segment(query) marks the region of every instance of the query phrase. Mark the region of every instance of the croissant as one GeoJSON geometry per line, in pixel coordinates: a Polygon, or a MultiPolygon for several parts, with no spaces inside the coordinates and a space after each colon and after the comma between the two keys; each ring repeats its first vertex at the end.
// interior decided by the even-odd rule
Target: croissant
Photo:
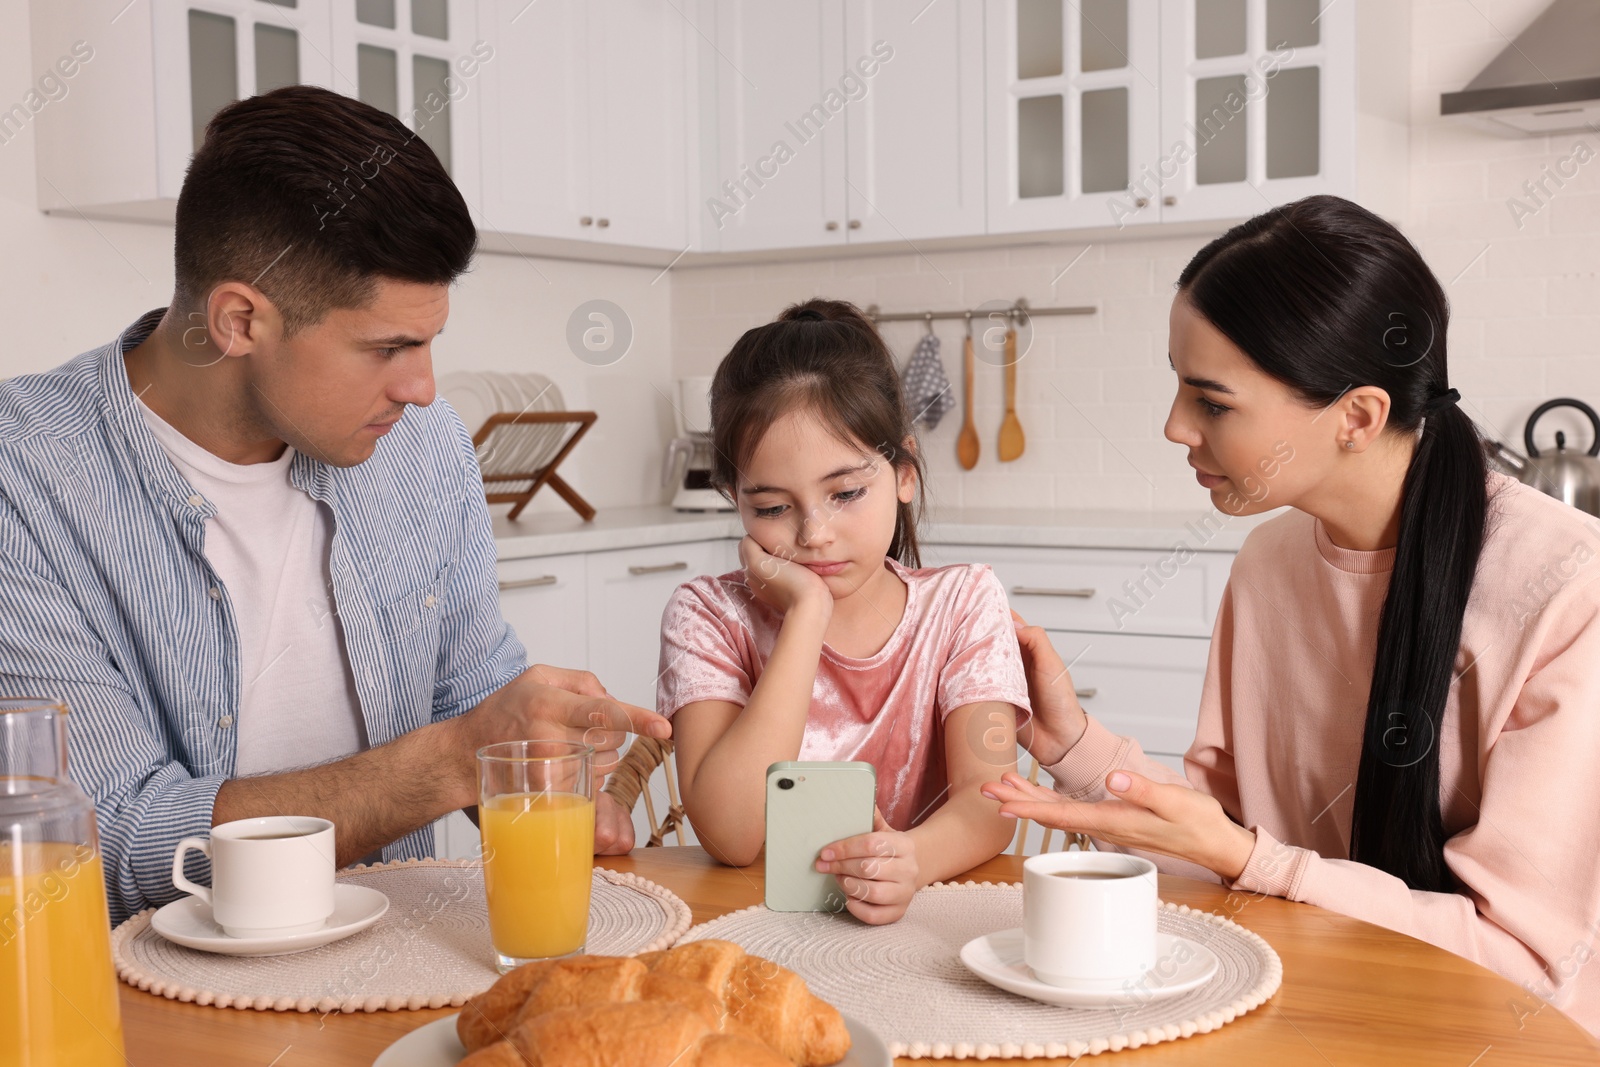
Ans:
{"type": "Polygon", "coordinates": [[[848,1032],[838,1011],[812,994],[798,975],[725,941],[703,941],[634,958],[587,956],[528,964],[507,974],[464,1007],[457,1021],[458,1036],[470,1054],[459,1067],[637,1067],[822,1067],[839,1062],[851,1047],[848,1032]]]}

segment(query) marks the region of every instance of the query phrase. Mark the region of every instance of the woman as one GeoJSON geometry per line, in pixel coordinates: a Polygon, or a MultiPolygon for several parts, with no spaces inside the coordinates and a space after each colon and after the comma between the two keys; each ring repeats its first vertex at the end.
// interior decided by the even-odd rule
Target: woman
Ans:
{"type": "Polygon", "coordinates": [[[1165,428],[1217,502],[1257,512],[1286,505],[1292,510],[1255,528],[1237,556],[1217,617],[1197,728],[1182,777],[1147,758],[1134,740],[1115,736],[1081,710],[1063,665],[1042,631],[1018,622],[1036,718],[1027,743],[1056,780],[1054,792],[1010,775],[983,788],[1008,814],[1091,835],[1101,847],[1149,854],[1168,872],[1220,877],[1230,887],[1312,903],[1413,935],[1493,968],[1600,1033],[1600,752],[1600,538],[1586,515],[1486,468],[1478,435],[1446,377],[1447,298],[1415,248],[1389,223],[1338,197],[1313,197],[1264,213],[1207,244],[1181,273],[1170,317],[1170,360],[1180,383],[1165,428]]]}

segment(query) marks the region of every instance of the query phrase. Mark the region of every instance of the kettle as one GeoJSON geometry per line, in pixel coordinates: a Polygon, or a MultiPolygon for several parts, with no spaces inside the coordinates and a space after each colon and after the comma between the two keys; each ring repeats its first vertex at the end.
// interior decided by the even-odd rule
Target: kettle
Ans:
{"type": "Polygon", "coordinates": [[[1572,398],[1556,398],[1539,405],[1531,414],[1524,428],[1525,457],[1497,442],[1486,442],[1491,463],[1502,471],[1592,515],[1600,516],[1600,457],[1600,422],[1600,416],[1588,403],[1572,398]],[[1534,427],[1542,415],[1556,407],[1571,407],[1585,413],[1594,432],[1587,453],[1567,450],[1565,433],[1557,431],[1555,452],[1542,454],[1534,442],[1534,427]]]}

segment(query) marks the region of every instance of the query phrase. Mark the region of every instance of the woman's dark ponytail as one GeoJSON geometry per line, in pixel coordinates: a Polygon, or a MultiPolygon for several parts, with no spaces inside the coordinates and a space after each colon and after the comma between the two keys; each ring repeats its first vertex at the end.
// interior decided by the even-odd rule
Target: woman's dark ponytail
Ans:
{"type": "Polygon", "coordinates": [[[1386,871],[1420,891],[1450,891],[1455,887],[1443,856],[1439,755],[1441,725],[1455,670],[1463,620],[1484,538],[1487,511],[1486,466],[1478,432],[1448,387],[1445,339],[1449,310],[1443,290],[1414,246],[1390,224],[1350,201],[1319,195],[1278,207],[1233,228],[1201,250],[1181,273],[1177,287],[1193,307],[1265,372],[1290,387],[1314,408],[1325,408],[1355,384],[1382,387],[1392,400],[1387,432],[1416,434],[1418,440],[1404,482],[1394,566],[1380,619],[1355,796],[1350,858],[1386,871]]]}
{"type": "Polygon", "coordinates": [[[1487,509],[1484,454],[1475,424],[1452,402],[1443,402],[1426,419],[1404,482],[1399,537],[1389,589],[1382,611],[1351,831],[1351,858],[1400,876],[1412,889],[1441,892],[1455,889],[1442,852],[1446,836],[1441,814],[1439,752],[1443,715],[1454,676],[1464,614],[1484,536],[1487,509]]]}

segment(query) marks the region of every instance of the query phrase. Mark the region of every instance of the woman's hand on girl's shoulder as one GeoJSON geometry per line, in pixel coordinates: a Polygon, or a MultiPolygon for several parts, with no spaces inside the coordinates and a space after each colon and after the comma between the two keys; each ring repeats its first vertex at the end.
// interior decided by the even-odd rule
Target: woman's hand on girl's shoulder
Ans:
{"type": "Polygon", "coordinates": [[[824,613],[825,617],[831,616],[833,597],[825,581],[809,568],[767,553],[753,537],[746,535],[739,543],[739,556],[745,570],[747,583],[751,591],[758,599],[786,615],[800,604],[810,604],[824,613]]]}
{"type": "Polygon", "coordinates": [[[873,832],[845,839],[825,847],[820,854],[816,866],[819,872],[833,874],[846,898],[846,908],[861,921],[873,925],[883,925],[897,921],[903,916],[921,883],[915,841],[910,834],[893,829],[875,807],[873,832]]]}
{"type": "Polygon", "coordinates": [[[1018,739],[1041,766],[1052,766],[1058,763],[1082,736],[1087,727],[1087,716],[1078,700],[1070,673],[1042,627],[1028,625],[1014,609],[1011,613],[1022,654],[1033,715],[1018,731],[1018,739]]]}

